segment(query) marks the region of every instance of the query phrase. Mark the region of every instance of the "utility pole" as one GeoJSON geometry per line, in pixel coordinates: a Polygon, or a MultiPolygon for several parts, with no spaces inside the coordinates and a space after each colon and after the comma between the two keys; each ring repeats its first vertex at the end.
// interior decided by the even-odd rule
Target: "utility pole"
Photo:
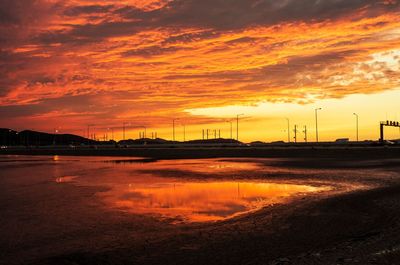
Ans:
{"type": "Polygon", "coordinates": [[[303,132],[304,134],[304,140],[306,144],[308,142],[307,135],[307,127],[305,124],[303,132]]]}
{"type": "Polygon", "coordinates": [[[294,140],[296,144],[297,142],[297,134],[298,130],[297,129],[297,125],[294,125],[294,140]]]}
{"type": "Polygon", "coordinates": [[[216,129],[214,129],[214,139],[216,139],[217,138],[216,129]]]}
{"type": "Polygon", "coordinates": [[[206,134],[206,138],[208,141],[209,137],[209,129],[207,129],[206,134]]]}
{"type": "Polygon", "coordinates": [[[356,120],[356,139],[358,143],[359,140],[359,117],[357,113],[353,113],[354,116],[355,114],[356,120]]]}
{"type": "Polygon", "coordinates": [[[204,141],[204,137],[205,133],[204,135],[204,129],[202,129],[202,138],[204,141]]]}
{"type": "Polygon", "coordinates": [[[321,108],[316,108],[315,110],[315,114],[316,130],[316,140],[317,144],[319,142],[318,131],[318,111],[323,109],[321,108]]]}
{"type": "Polygon", "coordinates": [[[220,135],[221,130],[219,128],[218,133],[218,138],[221,139],[221,133],[220,135]]]}

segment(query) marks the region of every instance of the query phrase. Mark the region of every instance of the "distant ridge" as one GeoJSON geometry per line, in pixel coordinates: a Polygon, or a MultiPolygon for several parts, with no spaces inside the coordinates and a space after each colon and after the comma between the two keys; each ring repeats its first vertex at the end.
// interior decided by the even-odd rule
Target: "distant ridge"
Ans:
{"type": "Polygon", "coordinates": [[[85,138],[77,135],[69,134],[53,134],[35,131],[29,130],[25,130],[18,132],[10,129],[4,128],[0,128],[0,144],[5,145],[16,146],[14,145],[37,146],[59,145],[82,144],[96,144],[100,143],[100,142],[85,138]]]}
{"type": "Polygon", "coordinates": [[[241,142],[231,139],[222,139],[224,138],[201,140],[192,140],[183,142],[166,140],[161,138],[151,139],[147,138],[139,139],[133,139],[121,140],[117,142],[112,140],[106,141],[98,141],[72,134],[54,134],[29,130],[24,130],[19,132],[11,129],[4,128],[0,128],[0,145],[5,146],[39,146],[62,145],[118,145],[122,146],[139,145],[156,145],[182,143],[191,145],[202,144],[217,144],[221,145],[226,144],[242,144],[241,142]]]}

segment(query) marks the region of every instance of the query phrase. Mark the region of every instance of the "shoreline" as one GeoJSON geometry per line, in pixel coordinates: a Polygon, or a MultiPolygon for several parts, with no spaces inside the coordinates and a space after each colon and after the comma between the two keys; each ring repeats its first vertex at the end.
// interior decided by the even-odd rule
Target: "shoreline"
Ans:
{"type": "Polygon", "coordinates": [[[173,146],[169,147],[145,147],[123,148],[102,148],[100,147],[95,149],[87,148],[17,148],[0,149],[0,155],[33,155],[86,156],[109,156],[132,157],[142,157],[158,159],[184,159],[207,158],[297,158],[343,158],[367,159],[396,158],[400,158],[400,147],[396,146],[354,147],[345,146],[341,147],[321,147],[317,146],[307,147],[176,147],[173,146]]]}

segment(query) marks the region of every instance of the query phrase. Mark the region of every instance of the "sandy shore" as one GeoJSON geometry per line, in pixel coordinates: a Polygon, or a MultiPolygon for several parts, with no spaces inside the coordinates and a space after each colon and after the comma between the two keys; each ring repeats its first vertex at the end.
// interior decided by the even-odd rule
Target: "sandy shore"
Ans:
{"type": "MultiPolygon", "coordinates": [[[[1,217],[0,264],[177,264],[400,264],[400,158],[374,159],[374,155],[368,159],[343,157],[329,158],[296,158],[276,159],[265,162],[267,166],[280,168],[297,169],[294,174],[276,173],[266,176],[269,180],[302,181],[318,181],[322,183],[336,183],[343,187],[364,187],[345,190],[337,190],[327,193],[296,197],[288,204],[270,206],[256,212],[221,222],[184,224],[178,225],[148,217],[121,212],[105,210],[93,195],[105,187],[77,187],[70,185],[57,185],[44,179],[31,183],[26,176],[5,176],[0,174],[1,187],[0,200],[1,217]]],[[[240,158],[247,162],[253,158],[240,158]]]]}

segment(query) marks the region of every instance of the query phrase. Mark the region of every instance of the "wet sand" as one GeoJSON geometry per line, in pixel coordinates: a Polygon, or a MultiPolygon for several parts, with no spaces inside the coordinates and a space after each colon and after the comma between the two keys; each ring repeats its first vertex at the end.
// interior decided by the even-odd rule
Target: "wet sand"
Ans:
{"type": "MultiPolygon", "coordinates": [[[[95,196],[99,192],[108,190],[105,186],[90,186],[62,185],[47,178],[45,172],[40,172],[34,180],[19,173],[20,164],[6,176],[0,172],[0,207],[1,211],[0,264],[397,264],[400,259],[400,159],[395,158],[381,159],[347,159],[326,157],[321,159],[313,158],[259,159],[241,158],[235,162],[257,162],[268,168],[267,172],[231,176],[235,179],[250,178],[289,183],[312,183],[316,185],[332,185],[333,191],[294,197],[290,202],[268,206],[258,211],[217,222],[175,224],[169,221],[108,208],[95,196]]],[[[34,172],[40,165],[24,165],[34,172]]],[[[192,178],[191,172],[186,172],[181,178],[192,178]]],[[[216,174],[212,178],[227,178],[216,174]]]]}

